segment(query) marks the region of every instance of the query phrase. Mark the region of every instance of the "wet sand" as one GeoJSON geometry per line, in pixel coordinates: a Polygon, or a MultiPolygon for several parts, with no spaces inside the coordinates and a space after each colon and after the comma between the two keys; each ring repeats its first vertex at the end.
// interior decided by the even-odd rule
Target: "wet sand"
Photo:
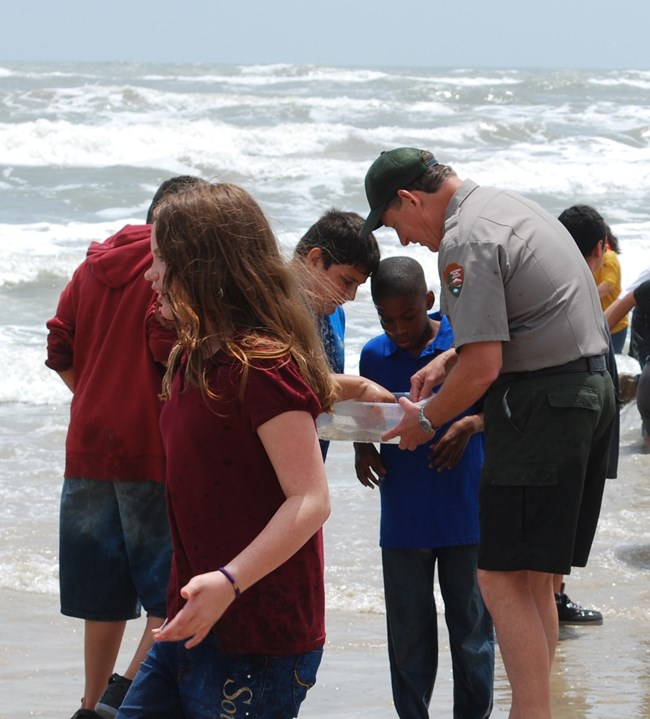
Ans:
{"type": "MultiPolygon", "coordinates": [[[[0,652],[0,680],[3,698],[0,716],[4,719],[22,719],[26,717],[69,718],[74,711],[82,691],[81,655],[82,649],[81,622],[58,616],[56,602],[50,597],[3,592],[0,598],[3,643],[0,652]]],[[[552,680],[555,719],[640,719],[650,717],[650,633],[647,620],[641,623],[633,616],[607,617],[602,627],[563,628],[552,680]]],[[[329,615],[329,640],[317,683],[301,710],[301,718],[337,717],[341,719],[392,719],[396,716],[392,707],[384,630],[384,616],[336,612],[329,615]]],[[[439,673],[430,710],[430,717],[452,717],[452,684],[448,645],[443,640],[439,673]]],[[[498,655],[493,718],[506,719],[509,705],[508,686],[498,655]]],[[[141,623],[131,622],[118,666],[123,667],[133,649],[141,623]]],[[[581,590],[588,591],[590,585],[580,582],[581,590]]]]}
{"type": "MultiPolygon", "coordinates": [[[[567,591],[573,600],[602,611],[605,618],[603,626],[563,628],[552,677],[554,719],[650,719],[650,510],[650,456],[642,453],[635,409],[625,416],[619,478],[608,482],[597,536],[588,568],[576,570],[568,580],[567,591]]],[[[0,593],[0,683],[2,690],[0,719],[22,719],[26,717],[68,718],[74,713],[82,692],[82,622],[59,616],[56,596],[2,589],[0,593]]],[[[310,693],[301,712],[302,719],[317,719],[321,717],[390,719],[396,716],[392,707],[383,614],[332,610],[328,611],[328,641],[317,684],[310,693]]],[[[452,689],[450,660],[443,619],[440,615],[441,652],[440,669],[430,709],[430,717],[452,717],[452,689]]],[[[509,689],[500,658],[497,654],[494,719],[506,719],[509,706],[509,689]]],[[[116,671],[124,670],[143,625],[130,622],[116,671]]],[[[335,507],[334,531],[346,532],[345,507],[335,507]]]]}

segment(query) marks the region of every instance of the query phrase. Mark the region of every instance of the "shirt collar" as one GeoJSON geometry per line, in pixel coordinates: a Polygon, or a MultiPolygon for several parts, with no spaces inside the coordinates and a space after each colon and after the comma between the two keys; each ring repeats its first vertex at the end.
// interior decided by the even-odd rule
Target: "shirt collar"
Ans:
{"type": "MultiPolygon", "coordinates": [[[[448,349],[453,346],[453,332],[450,324],[446,316],[441,315],[440,312],[429,313],[431,319],[440,321],[440,325],[437,333],[433,340],[427,345],[418,357],[408,353],[413,359],[417,359],[435,355],[448,349]]],[[[389,356],[404,352],[388,335],[385,335],[386,342],[384,355],[389,356]]]]}
{"type": "Polygon", "coordinates": [[[452,197],[447,207],[445,215],[445,223],[458,212],[460,206],[474,190],[478,188],[478,184],[469,179],[463,181],[452,197]]]}

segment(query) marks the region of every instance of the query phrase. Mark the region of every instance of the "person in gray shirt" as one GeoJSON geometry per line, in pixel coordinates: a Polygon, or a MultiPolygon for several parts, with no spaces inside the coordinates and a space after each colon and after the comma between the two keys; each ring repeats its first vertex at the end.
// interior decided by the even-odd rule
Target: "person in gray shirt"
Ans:
{"type": "Polygon", "coordinates": [[[455,335],[455,349],[439,357],[412,377],[410,400],[401,398],[405,418],[382,439],[400,438],[400,448],[411,449],[430,439],[436,430],[485,394],[485,461],[479,493],[480,515],[479,583],[493,619],[512,692],[510,719],[551,719],[550,671],[558,636],[558,618],[553,591],[553,574],[568,574],[573,566],[586,565],[600,510],[615,403],[612,383],[605,364],[608,340],[595,284],[587,266],[566,229],[540,206],[514,193],[462,181],[449,166],[439,164],[431,153],[413,148],[400,148],[382,153],[366,173],[365,188],[371,210],[360,234],[365,235],[383,225],[394,228],[402,245],[417,243],[439,254],[442,311],[449,316],[455,335]],[[441,390],[429,400],[432,387],[444,380],[441,390]]]}

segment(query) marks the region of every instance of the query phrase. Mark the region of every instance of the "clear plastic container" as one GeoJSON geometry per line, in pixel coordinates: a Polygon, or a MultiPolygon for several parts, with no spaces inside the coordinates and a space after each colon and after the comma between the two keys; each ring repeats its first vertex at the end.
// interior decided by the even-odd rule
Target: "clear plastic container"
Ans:
{"type": "MultiPolygon", "coordinates": [[[[383,434],[397,425],[403,417],[403,410],[399,402],[393,403],[376,403],[349,400],[333,404],[333,413],[324,413],[319,416],[317,421],[318,437],[324,440],[366,442],[380,443],[383,434]]],[[[397,444],[400,438],[395,438],[387,442],[397,444]]],[[[409,396],[405,393],[395,394],[397,400],[401,396],[409,396]]]]}

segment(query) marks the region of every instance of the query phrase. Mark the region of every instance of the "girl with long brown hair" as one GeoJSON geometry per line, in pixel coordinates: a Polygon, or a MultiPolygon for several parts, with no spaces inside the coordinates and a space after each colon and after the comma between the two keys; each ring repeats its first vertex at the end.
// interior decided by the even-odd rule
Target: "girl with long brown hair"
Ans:
{"type": "Polygon", "coordinates": [[[330,511],[328,490],[315,427],[315,417],[332,404],[332,383],[314,322],[263,212],[249,193],[234,185],[222,183],[196,188],[166,200],[158,208],[152,234],[153,263],[146,275],[159,295],[162,314],[176,324],[179,340],[173,351],[163,385],[161,428],[167,456],[167,494],[174,553],[165,626],[155,634],[157,640],[119,711],[119,719],[150,717],[293,717],[315,679],[325,638],[322,526],[330,511]]]}

